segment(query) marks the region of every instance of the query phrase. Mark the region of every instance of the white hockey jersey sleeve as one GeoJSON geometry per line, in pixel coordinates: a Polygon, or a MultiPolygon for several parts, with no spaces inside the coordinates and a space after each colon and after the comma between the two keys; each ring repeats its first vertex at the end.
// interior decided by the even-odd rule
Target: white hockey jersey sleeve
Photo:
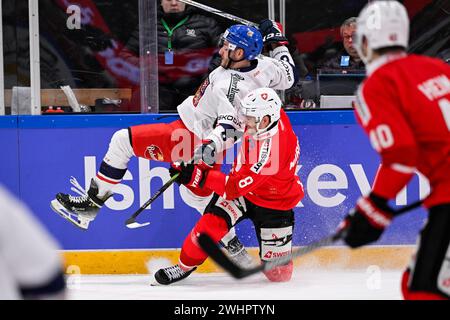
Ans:
{"type": "MultiPolygon", "coordinates": [[[[63,266],[61,257],[58,251],[59,247],[55,241],[38,222],[24,205],[16,199],[4,189],[0,186],[0,299],[18,299],[23,298],[18,290],[31,290],[44,287],[54,280],[55,276],[62,275],[63,266]]],[[[64,293],[64,286],[60,291],[64,293]]]]}
{"type": "Polygon", "coordinates": [[[216,85],[213,87],[212,92],[215,98],[215,103],[217,115],[216,126],[211,133],[208,135],[207,140],[212,140],[216,145],[218,151],[226,150],[234,144],[237,132],[244,132],[244,127],[238,117],[236,109],[229,100],[233,89],[233,82],[236,78],[236,82],[242,80],[238,74],[233,74],[231,77],[231,81],[216,81],[216,85]]]}
{"type": "Polygon", "coordinates": [[[270,87],[277,90],[285,90],[291,88],[298,80],[298,73],[295,67],[295,64],[292,57],[289,52],[288,48],[284,46],[279,46],[269,53],[271,58],[273,58],[269,60],[274,64],[273,72],[271,74],[270,87]]]}

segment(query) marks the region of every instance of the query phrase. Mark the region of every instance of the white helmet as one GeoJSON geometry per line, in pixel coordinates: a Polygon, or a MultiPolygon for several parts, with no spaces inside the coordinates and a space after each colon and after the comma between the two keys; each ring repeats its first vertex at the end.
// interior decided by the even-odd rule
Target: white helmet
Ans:
{"type": "Polygon", "coordinates": [[[255,135],[257,137],[263,138],[261,135],[271,130],[276,127],[280,118],[280,112],[282,105],[280,98],[274,90],[270,88],[258,88],[260,89],[253,90],[242,99],[240,103],[239,113],[242,118],[249,117],[255,117],[257,131],[255,135]],[[266,128],[262,129],[259,128],[259,124],[265,115],[270,117],[270,123],[266,128]]]}
{"type": "Polygon", "coordinates": [[[360,13],[357,19],[357,25],[354,46],[363,62],[367,64],[371,59],[374,50],[386,47],[400,46],[406,49],[408,45],[409,33],[409,20],[407,12],[404,6],[400,3],[396,1],[375,1],[366,5],[360,13]],[[365,55],[362,51],[363,41],[364,37],[367,41],[367,51],[365,55]]]}

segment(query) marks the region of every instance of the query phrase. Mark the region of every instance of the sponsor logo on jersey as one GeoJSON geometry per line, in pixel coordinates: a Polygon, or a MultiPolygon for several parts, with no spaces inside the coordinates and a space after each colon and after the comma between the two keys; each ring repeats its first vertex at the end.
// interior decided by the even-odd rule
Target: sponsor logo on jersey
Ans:
{"type": "Polygon", "coordinates": [[[193,98],[193,103],[194,107],[197,107],[199,103],[200,100],[204,94],[209,84],[210,84],[209,79],[210,78],[206,78],[203,82],[199,87],[196,92],[193,98]]]}
{"type": "Polygon", "coordinates": [[[197,168],[196,171],[195,175],[194,180],[191,185],[193,187],[198,187],[202,174],[202,171],[201,170],[197,168]]]}
{"type": "Polygon", "coordinates": [[[291,68],[290,64],[287,63],[282,60],[279,60],[279,61],[283,66],[285,69],[287,78],[289,82],[292,81],[291,68]]]}
{"type": "Polygon", "coordinates": [[[237,126],[239,127],[241,126],[241,122],[235,117],[234,117],[231,115],[219,115],[217,119],[217,122],[226,121],[233,123],[237,126]]]}
{"type": "Polygon", "coordinates": [[[228,99],[230,102],[230,103],[234,105],[235,95],[241,90],[239,89],[238,88],[238,83],[243,80],[244,80],[244,77],[243,77],[238,74],[231,74],[231,79],[230,84],[227,95],[228,99]]]}
{"type": "Polygon", "coordinates": [[[272,144],[272,139],[269,139],[265,140],[261,148],[258,160],[258,162],[253,165],[251,169],[251,171],[257,174],[259,174],[259,173],[266,163],[268,162],[271,148],[272,144]]]}
{"type": "Polygon", "coordinates": [[[158,146],[154,145],[148,146],[144,154],[145,158],[154,160],[158,161],[162,161],[164,160],[164,156],[161,150],[158,146]]]}

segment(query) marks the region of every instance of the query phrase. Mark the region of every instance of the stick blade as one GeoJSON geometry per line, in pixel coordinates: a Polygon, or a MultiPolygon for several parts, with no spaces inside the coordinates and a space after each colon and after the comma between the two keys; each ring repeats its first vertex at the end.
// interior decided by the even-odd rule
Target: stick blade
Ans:
{"type": "Polygon", "coordinates": [[[132,218],[131,218],[126,221],[126,227],[131,228],[129,229],[134,229],[146,226],[150,224],[150,222],[143,223],[139,223],[132,218]]]}
{"type": "Polygon", "coordinates": [[[222,251],[217,245],[207,234],[201,233],[198,238],[198,242],[204,251],[221,267],[228,272],[234,277],[238,279],[245,277],[247,272],[232,262],[222,251]]]}

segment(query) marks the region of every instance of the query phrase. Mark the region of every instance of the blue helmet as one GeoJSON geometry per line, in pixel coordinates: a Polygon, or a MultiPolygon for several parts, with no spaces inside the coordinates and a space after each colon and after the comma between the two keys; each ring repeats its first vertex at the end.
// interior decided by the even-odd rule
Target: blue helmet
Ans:
{"type": "Polygon", "coordinates": [[[239,48],[244,49],[244,59],[248,60],[252,60],[256,58],[261,52],[263,47],[263,41],[262,36],[260,32],[257,28],[251,26],[241,25],[233,25],[226,30],[223,36],[223,39],[234,45],[239,48]]]}

